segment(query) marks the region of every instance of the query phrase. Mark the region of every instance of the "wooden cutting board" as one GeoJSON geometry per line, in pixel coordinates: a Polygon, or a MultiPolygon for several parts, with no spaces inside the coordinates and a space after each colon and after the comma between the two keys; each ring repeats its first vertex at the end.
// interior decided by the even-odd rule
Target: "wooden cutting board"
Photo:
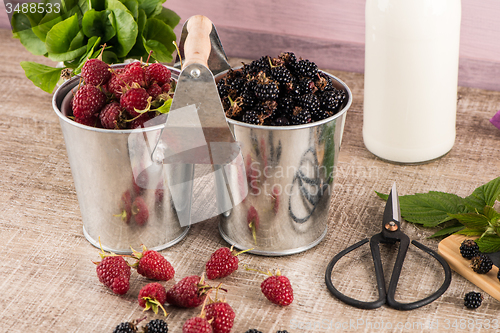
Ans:
{"type": "Polygon", "coordinates": [[[459,248],[464,239],[474,239],[474,237],[468,237],[460,235],[451,235],[440,242],[438,246],[438,252],[448,263],[452,269],[480,288],[491,296],[500,301],[500,282],[497,277],[497,274],[499,270],[497,266],[493,266],[490,272],[486,274],[477,274],[469,267],[470,261],[461,256],[459,248]]]}

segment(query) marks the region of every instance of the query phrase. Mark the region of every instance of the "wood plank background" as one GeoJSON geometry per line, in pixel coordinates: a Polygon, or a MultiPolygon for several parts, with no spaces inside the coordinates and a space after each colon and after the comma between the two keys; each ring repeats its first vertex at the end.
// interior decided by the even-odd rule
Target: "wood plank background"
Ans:
{"type": "MultiPolygon", "coordinates": [[[[362,73],[364,68],[364,10],[365,0],[316,0],[307,2],[296,0],[219,0],[215,1],[197,0],[168,0],[164,5],[180,15],[182,23],[192,15],[201,14],[210,18],[216,26],[228,56],[255,59],[265,54],[274,55],[286,50],[292,51],[315,62],[321,67],[362,73]]],[[[500,90],[500,27],[498,20],[500,13],[500,0],[462,0],[462,21],[460,55],[459,85],[492,90],[500,90]]],[[[7,15],[5,11],[4,2],[0,2],[0,27],[9,28],[7,15]]],[[[180,25],[175,31],[180,33],[180,25]]]]}

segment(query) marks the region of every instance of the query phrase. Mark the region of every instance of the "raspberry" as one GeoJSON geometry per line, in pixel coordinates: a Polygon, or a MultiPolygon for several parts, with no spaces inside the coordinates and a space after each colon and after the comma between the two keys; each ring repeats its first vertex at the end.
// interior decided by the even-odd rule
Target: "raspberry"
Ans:
{"type": "Polygon", "coordinates": [[[472,291],[472,292],[467,293],[464,298],[464,304],[467,308],[471,309],[475,309],[481,306],[482,301],[483,299],[483,295],[482,297],[481,293],[472,291]]]}
{"type": "Polygon", "coordinates": [[[183,324],[182,331],[184,333],[212,333],[213,331],[212,327],[206,318],[202,317],[194,317],[189,319],[183,324]]]}
{"type": "Polygon", "coordinates": [[[150,283],[146,285],[141,289],[139,293],[138,298],[139,305],[147,310],[152,309],[155,314],[159,313],[158,312],[158,306],[163,310],[165,316],[167,316],[166,310],[163,307],[163,305],[166,301],[166,293],[165,289],[160,283],[154,282],[155,283],[150,283]]]}
{"type": "Polygon", "coordinates": [[[460,250],[461,255],[466,259],[471,259],[479,254],[479,247],[474,240],[466,239],[461,243],[460,250]]]}
{"type": "Polygon", "coordinates": [[[154,319],[156,320],[151,320],[145,327],[144,333],[167,333],[168,331],[168,327],[167,322],[161,319],[154,319]]]}
{"type": "Polygon", "coordinates": [[[113,333],[134,333],[138,332],[136,327],[133,323],[127,322],[122,322],[124,323],[120,323],[118,326],[117,325],[113,331],[113,333]]]}
{"type": "Polygon", "coordinates": [[[478,273],[479,274],[485,274],[489,272],[492,269],[493,263],[489,256],[485,254],[479,254],[471,259],[471,263],[470,265],[474,272],[478,273]]]}
{"type": "Polygon", "coordinates": [[[94,263],[97,264],[96,270],[99,281],[112,290],[116,294],[123,295],[128,291],[130,286],[129,282],[131,273],[131,269],[123,257],[114,254],[108,255],[103,252],[101,253],[102,261],[94,263]]]}
{"type": "Polygon", "coordinates": [[[135,222],[139,225],[143,226],[142,225],[146,224],[147,221],[149,217],[149,210],[147,205],[143,198],[144,197],[139,196],[134,199],[134,200],[132,204],[132,215],[134,216],[135,222]]]}
{"type": "Polygon", "coordinates": [[[99,117],[95,116],[93,116],[89,118],[75,118],[75,120],[77,123],[92,127],[98,127],[99,123],[99,117]]]}
{"type": "Polygon", "coordinates": [[[192,275],[184,278],[172,287],[167,291],[167,302],[172,305],[185,308],[193,308],[198,306],[202,304],[206,297],[206,293],[210,287],[204,283],[203,278],[200,278],[200,276],[192,275]]]}
{"type": "Polygon", "coordinates": [[[169,82],[168,82],[164,84],[163,83],[162,88],[163,92],[168,93],[169,93],[172,87],[171,83],[169,82]]]}
{"type": "Polygon", "coordinates": [[[161,86],[162,85],[170,81],[171,75],[171,71],[165,66],[159,63],[155,63],[151,64],[145,68],[145,78],[148,84],[155,83],[156,83],[161,86]]]}
{"type": "Polygon", "coordinates": [[[122,95],[120,99],[120,104],[123,108],[127,110],[132,117],[136,117],[140,115],[142,110],[145,110],[148,106],[149,102],[148,101],[149,95],[144,88],[131,88],[122,95]]]}
{"type": "Polygon", "coordinates": [[[152,83],[147,89],[147,92],[152,98],[154,101],[162,92],[163,94],[163,90],[161,86],[156,83],[152,83]]]}
{"type": "Polygon", "coordinates": [[[132,129],[143,128],[147,127],[145,124],[146,122],[150,120],[154,117],[154,113],[150,112],[144,112],[140,117],[136,118],[130,122],[130,128],[132,129]]]}
{"type": "Polygon", "coordinates": [[[272,275],[264,280],[261,284],[261,292],[265,295],[267,299],[276,304],[282,306],[287,306],[293,302],[293,291],[292,287],[288,278],[282,275],[278,269],[275,275],[272,275]]]}
{"type": "Polygon", "coordinates": [[[234,251],[226,247],[218,249],[212,254],[205,267],[206,269],[207,278],[211,280],[228,276],[232,273],[238,269],[239,260],[237,256],[246,251],[238,252],[234,251]]]}
{"type": "Polygon", "coordinates": [[[140,66],[140,62],[134,62],[132,66],[126,67],[125,66],[126,70],[124,74],[125,82],[131,87],[133,83],[137,83],[138,85],[142,87],[146,86],[146,79],[145,72],[141,65],[140,66]]]}
{"type": "Polygon", "coordinates": [[[139,260],[134,264],[132,266],[137,268],[137,272],[141,275],[149,279],[163,281],[167,281],[173,278],[175,273],[174,269],[168,260],[164,257],[158,252],[153,250],[149,250],[143,245],[143,252],[138,252],[132,249],[133,251],[132,258],[139,260]]]}
{"type": "Polygon", "coordinates": [[[88,59],[85,63],[81,70],[81,75],[86,85],[90,85],[97,86],[105,85],[109,80],[111,78],[111,74],[109,65],[99,59],[88,59]]]}
{"type": "Polygon", "coordinates": [[[120,129],[125,127],[123,120],[122,113],[122,108],[118,102],[112,102],[105,105],[99,114],[99,118],[101,123],[104,128],[109,129],[120,129]]]}
{"type": "Polygon", "coordinates": [[[207,304],[205,308],[206,310],[206,318],[208,321],[212,320],[211,324],[214,333],[228,333],[230,332],[234,322],[235,315],[234,311],[228,303],[221,301],[216,302],[207,304]]]}
{"type": "Polygon", "coordinates": [[[73,111],[73,115],[77,118],[84,119],[88,119],[99,113],[104,106],[106,102],[106,95],[98,88],[94,86],[88,85],[82,85],[78,90],[73,98],[72,105],[73,111]]]}

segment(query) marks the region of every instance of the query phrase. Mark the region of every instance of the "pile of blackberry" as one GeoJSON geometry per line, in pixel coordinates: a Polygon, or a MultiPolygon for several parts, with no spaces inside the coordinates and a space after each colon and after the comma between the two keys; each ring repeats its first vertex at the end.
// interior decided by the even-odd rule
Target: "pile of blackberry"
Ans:
{"type": "Polygon", "coordinates": [[[264,56],[247,64],[243,64],[242,68],[237,70],[229,70],[226,76],[218,81],[217,85],[220,97],[227,117],[250,124],[272,126],[301,125],[321,120],[334,115],[344,106],[346,99],[346,92],[342,89],[335,88],[331,77],[319,70],[316,64],[305,59],[298,59],[293,52],[282,53],[277,57],[264,56]]]}

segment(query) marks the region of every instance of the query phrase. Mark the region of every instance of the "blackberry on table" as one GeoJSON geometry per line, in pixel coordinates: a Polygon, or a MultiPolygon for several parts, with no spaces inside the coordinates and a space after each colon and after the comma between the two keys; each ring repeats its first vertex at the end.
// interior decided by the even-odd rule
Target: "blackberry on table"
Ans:
{"type": "Polygon", "coordinates": [[[156,320],[151,320],[145,327],[144,333],[167,333],[168,331],[168,327],[167,322],[161,319],[154,319],[156,320]]]}
{"type": "Polygon", "coordinates": [[[483,299],[483,295],[482,297],[481,293],[472,291],[472,292],[467,293],[464,298],[464,304],[467,308],[471,309],[475,309],[481,306],[482,301],[483,299]]]}
{"type": "Polygon", "coordinates": [[[479,254],[479,247],[474,240],[466,239],[461,244],[460,249],[461,256],[467,259],[471,259],[479,254]]]}
{"type": "Polygon", "coordinates": [[[492,269],[493,263],[491,259],[488,255],[484,254],[478,254],[478,255],[474,257],[471,259],[471,263],[470,265],[474,272],[478,273],[479,274],[485,274],[489,272],[492,269]]]}
{"type": "Polygon", "coordinates": [[[136,327],[133,323],[127,322],[123,322],[116,326],[114,330],[113,329],[113,333],[135,333],[137,332],[137,328],[136,327]]]}
{"type": "Polygon", "coordinates": [[[256,329],[250,329],[245,332],[246,333],[262,333],[262,332],[256,329]]]}

